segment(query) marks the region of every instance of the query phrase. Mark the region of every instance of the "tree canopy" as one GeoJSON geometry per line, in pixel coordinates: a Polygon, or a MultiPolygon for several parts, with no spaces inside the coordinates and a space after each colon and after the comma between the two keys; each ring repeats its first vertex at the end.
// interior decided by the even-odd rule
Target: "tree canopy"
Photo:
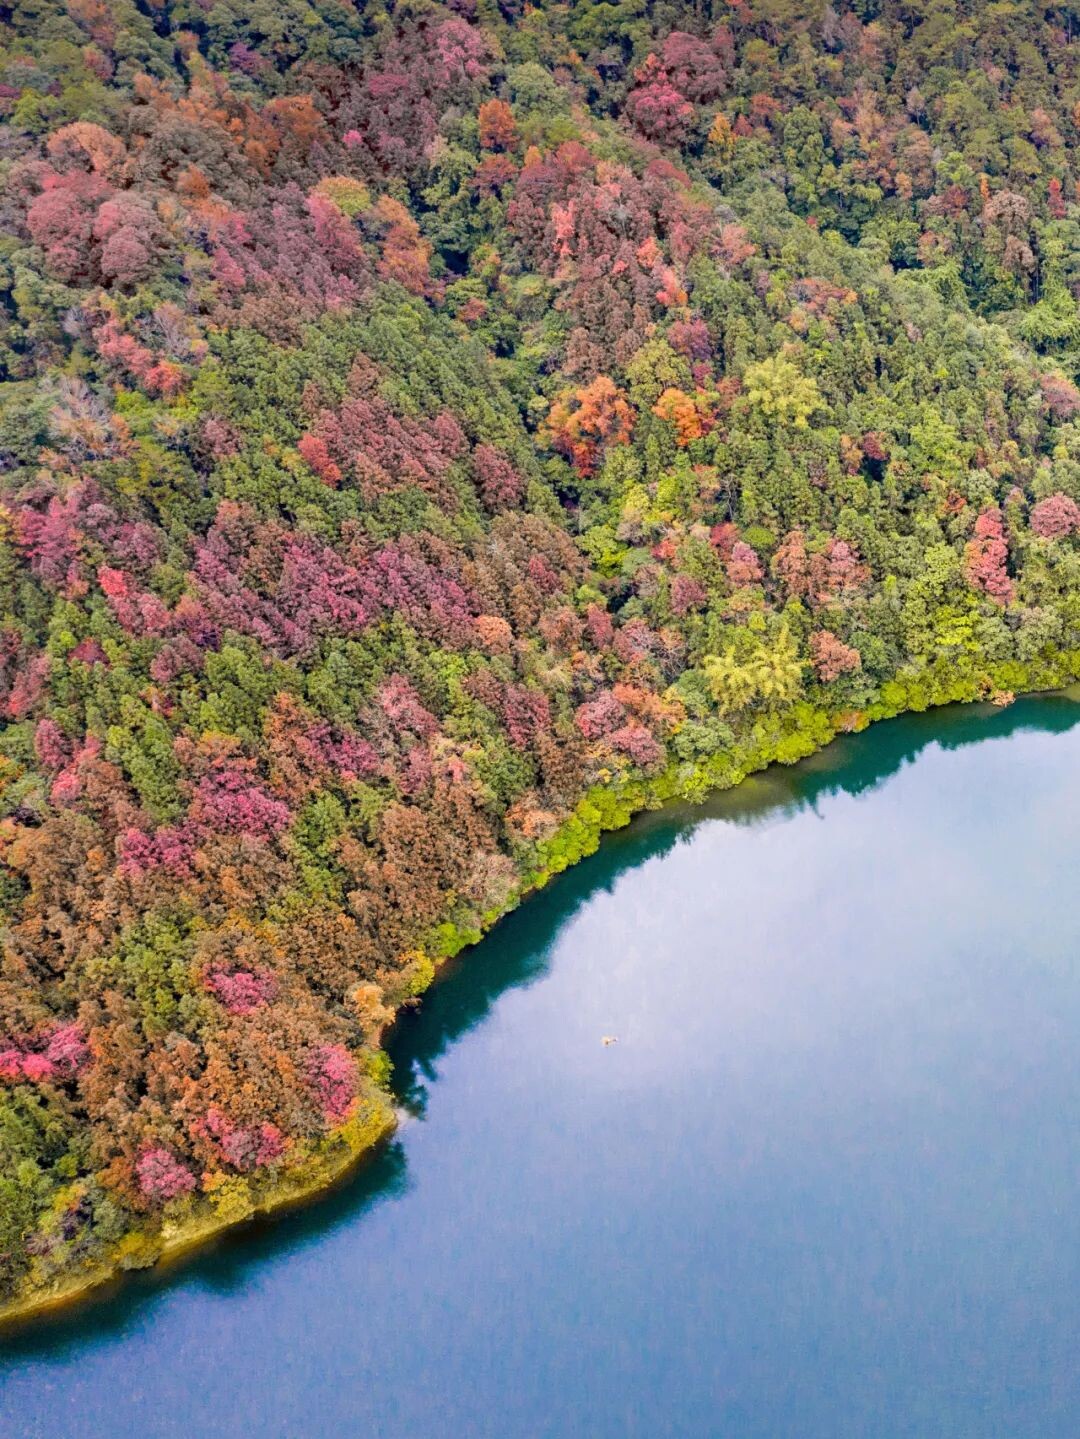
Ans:
{"type": "Polygon", "coordinates": [[[140,1262],[140,1243],[197,1212],[243,1217],[262,1191],[348,1133],[360,1144],[384,1104],[384,1027],[430,982],[436,966],[641,805],[723,784],[899,709],[1059,683],[1080,673],[1080,173],[1080,36],[1070,7],[966,0],[621,0],[284,1],[249,5],[15,0],[0,12],[0,819],[0,1299],[100,1262],[140,1262]]]}

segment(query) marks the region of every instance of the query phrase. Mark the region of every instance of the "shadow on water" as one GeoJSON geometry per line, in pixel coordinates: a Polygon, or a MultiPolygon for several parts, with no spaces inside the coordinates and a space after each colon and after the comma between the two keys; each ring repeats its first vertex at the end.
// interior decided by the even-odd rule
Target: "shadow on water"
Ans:
{"type": "MultiPolygon", "coordinates": [[[[837,793],[858,796],[877,789],[932,744],[950,750],[1023,732],[1063,733],[1080,722],[1080,686],[1063,693],[1023,699],[1005,710],[983,705],[951,707],[878,724],[862,735],[840,737],[828,748],[790,768],[776,767],[698,805],[680,804],[637,817],[627,828],[606,837],[598,853],[564,874],[501,921],[479,947],[446,967],[422,1005],[401,1018],[390,1042],[396,1098],[411,1116],[423,1116],[428,1084],[436,1079],[438,1061],[458,1040],[482,1023],[502,994],[543,978],[559,933],[596,894],[611,891],[619,878],[644,862],[665,855],[708,821],[745,825],[779,822],[807,809],[817,812],[821,801],[837,793]]],[[[129,1276],[94,1293],[77,1306],[0,1337],[0,1371],[27,1359],[63,1361],[83,1346],[105,1342],[141,1328],[174,1284],[225,1294],[245,1288],[258,1263],[281,1260],[317,1244],[326,1235],[408,1191],[405,1134],[389,1142],[344,1183],[321,1195],[316,1203],[229,1233],[210,1247],[172,1265],[129,1276]]]]}

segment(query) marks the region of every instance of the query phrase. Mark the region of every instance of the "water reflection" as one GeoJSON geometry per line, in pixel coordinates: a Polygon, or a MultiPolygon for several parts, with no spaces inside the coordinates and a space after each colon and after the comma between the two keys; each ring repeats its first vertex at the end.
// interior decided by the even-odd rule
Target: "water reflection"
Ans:
{"type": "MultiPolygon", "coordinates": [[[[608,837],[597,855],[565,874],[501,923],[477,950],[453,963],[420,1008],[402,1017],[391,1044],[395,1089],[404,1110],[421,1117],[442,1057],[466,1034],[483,1023],[501,996],[544,977],[559,934],[580,910],[636,866],[672,851],[705,822],[755,826],[780,822],[837,794],[864,795],[879,788],[932,743],[949,750],[1027,731],[1058,734],[1072,728],[1080,717],[1075,693],[1021,700],[1005,711],[981,705],[910,716],[874,727],[868,734],[842,738],[827,750],[789,769],[774,769],[698,806],[682,805],[639,817],[629,828],[608,837]]],[[[170,1267],[130,1276],[91,1297],[77,1309],[41,1320],[23,1331],[4,1335],[0,1372],[34,1361],[61,1367],[91,1344],[115,1343],[145,1327],[154,1308],[165,1303],[179,1279],[186,1289],[229,1295],[248,1289],[259,1264],[300,1255],[343,1226],[361,1223],[378,1206],[406,1195],[409,1187],[406,1128],[351,1179],[310,1206],[228,1235],[211,1249],[170,1267]]]]}

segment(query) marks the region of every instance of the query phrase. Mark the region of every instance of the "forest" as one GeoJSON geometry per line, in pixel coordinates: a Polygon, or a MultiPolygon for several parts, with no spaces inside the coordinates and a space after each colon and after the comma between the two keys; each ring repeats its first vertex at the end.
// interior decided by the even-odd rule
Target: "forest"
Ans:
{"type": "Polygon", "coordinates": [[[185,1225],[236,1222],[337,1153],[360,1154],[390,1122],[383,1037],[395,1013],[510,908],[643,807],[704,794],[899,711],[1059,686],[1080,672],[1080,6],[1023,0],[445,0],[4,0],[0,14],[0,1304],[109,1268],[147,1265],[185,1225]]]}

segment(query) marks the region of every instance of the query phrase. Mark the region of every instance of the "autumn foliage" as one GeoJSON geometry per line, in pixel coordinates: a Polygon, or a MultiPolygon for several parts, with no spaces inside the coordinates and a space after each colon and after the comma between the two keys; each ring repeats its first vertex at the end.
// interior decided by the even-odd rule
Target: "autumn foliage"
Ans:
{"type": "Polygon", "coordinates": [[[1080,670],[1080,282],[1077,275],[1080,40],[1062,7],[956,5],[952,19],[888,5],[442,3],[286,8],[9,6],[0,29],[0,306],[0,1297],[116,1254],[116,1246],[255,1196],[359,1135],[384,1106],[383,1030],[430,983],[436,967],[643,804],[703,791],[902,707],[1057,683],[1080,670]]]}

